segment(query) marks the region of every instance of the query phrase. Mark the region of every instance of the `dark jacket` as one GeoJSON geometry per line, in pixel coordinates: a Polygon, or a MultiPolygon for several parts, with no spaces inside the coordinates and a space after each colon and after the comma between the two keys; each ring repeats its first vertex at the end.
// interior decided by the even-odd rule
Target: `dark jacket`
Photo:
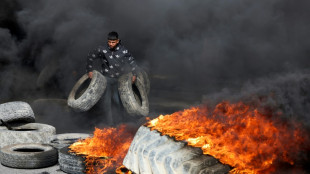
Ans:
{"type": "Polygon", "coordinates": [[[130,53],[123,45],[119,43],[114,49],[111,49],[108,45],[104,46],[100,46],[96,49],[90,52],[89,53],[87,57],[87,62],[86,71],[89,72],[93,70],[93,63],[95,59],[100,60],[100,61],[102,65],[101,73],[106,76],[108,77],[117,78],[124,73],[133,72],[133,75],[136,75],[136,72],[137,66],[134,59],[130,53]]]}

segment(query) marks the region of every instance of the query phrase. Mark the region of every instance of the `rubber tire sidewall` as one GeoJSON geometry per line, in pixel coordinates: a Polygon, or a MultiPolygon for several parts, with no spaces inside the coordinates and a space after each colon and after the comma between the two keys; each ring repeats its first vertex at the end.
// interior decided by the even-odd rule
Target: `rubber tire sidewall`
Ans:
{"type": "Polygon", "coordinates": [[[54,127],[50,125],[37,123],[28,123],[22,125],[16,126],[12,126],[13,129],[36,129],[36,131],[17,131],[5,129],[0,129],[0,148],[9,145],[13,144],[30,143],[39,143],[48,144],[51,140],[52,136],[55,135],[56,131],[55,127],[54,127]]]}
{"type": "Polygon", "coordinates": [[[63,171],[70,174],[84,174],[84,172],[86,169],[84,161],[85,160],[83,157],[79,156],[77,156],[68,152],[69,150],[68,146],[64,147],[59,150],[59,156],[58,160],[60,168],[63,171]]]}
{"type": "Polygon", "coordinates": [[[139,78],[139,74],[135,82],[135,84],[137,87],[139,91],[140,95],[142,99],[142,105],[140,105],[138,101],[136,99],[134,93],[132,89],[132,73],[122,75],[118,80],[119,80],[118,88],[120,97],[123,105],[128,114],[134,116],[134,115],[138,115],[147,116],[149,112],[149,105],[148,98],[147,94],[145,90],[144,82],[143,78],[139,78]]]}
{"type": "Polygon", "coordinates": [[[12,144],[14,145],[9,145],[2,148],[0,154],[0,158],[1,164],[8,167],[24,169],[33,169],[47,167],[51,166],[56,164],[58,160],[58,155],[57,151],[54,147],[44,144],[12,144]],[[41,152],[22,152],[17,151],[13,150],[19,148],[38,148],[44,150],[41,152]]]}
{"type": "Polygon", "coordinates": [[[147,72],[141,68],[139,69],[140,73],[137,74],[138,77],[136,78],[143,78],[144,82],[145,88],[146,93],[149,94],[150,90],[150,81],[149,76],[147,72]]]}
{"type": "Polygon", "coordinates": [[[88,74],[84,74],[78,81],[74,86],[69,95],[67,104],[72,108],[77,111],[78,111],[82,112],[87,111],[95,105],[100,99],[104,92],[106,88],[107,83],[107,79],[99,72],[95,70],[93,72],[93,76],[89,85],[85,92],[78,98],[76,100],[75,97],[77,91],[84,82],[89,78],[88,74]]]}
{"type": "MultiPolygon", "coordinates": [[[[12,102],[9,102],[1,104],[0,105],[0,119],[1,119],[6,122],[18,121],[29,122],[34,122],[35,120],[34,112],[33,111],[31,107],[28,103],[20,101],[16,101],[12,102]]],[[[0,125],[2,125],[2,124],[0,121],[0,125]]]]}

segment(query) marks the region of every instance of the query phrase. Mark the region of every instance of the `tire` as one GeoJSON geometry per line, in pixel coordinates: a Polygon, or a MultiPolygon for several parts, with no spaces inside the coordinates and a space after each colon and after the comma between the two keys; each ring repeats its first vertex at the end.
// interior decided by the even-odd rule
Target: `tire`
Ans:
{"type": "Polygon", "coordinates": [[[138,78],[143,78],[144,82],[145,90],[148,95],[150,91],[150,81],[149,76],[147,72],[141,68],[139,71],[141,72],[137,74],[138,78]]]}
{"type": "Polygon", "coordinates": [[[58,154],[56,149],[51,146],[44,144],[16,144],[12,145],[6,146],[1,149],[0,156],[1,164],[8,167],[23,169],[33,169],[47,167],[51,166],[56,164],[58,159],[58,154]]]}
{"type": "Polygon", "coordinates": [[[185,142],[177,142],[170,137],[166,136],[161,136],[160,132],[156,131],[152,131],[148,128],[142,125],[137,132],[125,157],[122,164],[133,172],[137,174],[146,173],[158,173],[181,174],[198,174],[202,173],[215,174],[215,173],[220,174],[229,173],[230,167],[226,165],[221,164],[218,160],[211,156],[203,154],[201,149],[193,147],[187,146],[185,142]]]}
{"type": "Polygon", "coordinates": [[[68,146],[72,144],[78,140],[81,139],[85,139],[91,136],[90,134],[82,133],[63,133],[65,134],[60,134],[54,135],[51,141],[50,145],[51,145],[57,149],[59,150],[64,147],[68,146]]]}
{"type": "Polygon", "coordinates": [[[55,135],[56,129],[55,131],[55,127],[49,125],[36,123],[27,123],[29,124],[25,124],[17,126],[12,126],[13,130],[4,129],[0,130],[0,146],[1,148],[5,146],[13,144],[28,143],[39,143],[48,144],[51,140],[52,136],[55,135]]]}
{"type": "Polygon", "coordinates": [[[149,105],[148,98],[147,94],[145,90],[144,82],[143,78],[138,78],[142,76],[138,76],[135,83],[134,84],[137,88],[139,92],[139,94],[141,98],[141,102],[136,100],[132,85],[132,73],[122,75],[119,79],[119,84],[118,88],[120,96],[122,103],[128,114],[134,116],[134,115],[138,115],[147,116],[149,112],[149,105]]]}
{"type": "Polygon", "coordinates": [[[107,82],[106,78],[99,72],[95,70],[93,72],[93,76],[89,85],[83,94],[76,99],[75,98],[78,90],[84,82],[88,79],[88,75],[86,74],[82,76],[74,86],[69,95],[68,100],[68,104],[69,106],[77,111],[84,112],[82,111],[87,111],[95,105],[99,100],[104,92],[106,88],[107,82]]]}
{"type": "Polygon", "coordinates": [[[78,156],[73,153],[70,153],[69,150],[68,146],[64,147],[59,150],[59,156],[58,160],[60,167],[60,169],[66,173],[73,174],[84,174],[85,169],[86,171],[84,160],[85,160],[82,156],[78,156]]]}
{"type": "MultiPolygon", "coordinates": [[[[34,122],[35,120],[34,112],[33,111],[31,107],[28,103],[19,101],[14,101],[16,102],[11,102],[0,104],[0,119],[1,119],[6,122],[20,121],[25,122],[34,122]]],[[[0,125],[2,124],[1,122],[0,125]]]]}

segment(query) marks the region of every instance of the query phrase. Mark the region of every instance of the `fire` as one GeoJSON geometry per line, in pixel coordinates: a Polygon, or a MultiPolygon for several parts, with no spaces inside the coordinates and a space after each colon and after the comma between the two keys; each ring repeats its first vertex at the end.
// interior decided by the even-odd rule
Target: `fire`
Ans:
{"type": "Polygon", "coordinates": [[[201,148],[204,154],[208,154],[218,159],[223,163],[228,164],[235,168],[229,173],[269,173],[273,171],[277,162],[284,162],[293,165],[295,160],[294,155],[302,150],[305,146],[309,146],[309,141],[308,136],[303,135],[302,130],[297,128],[297,125],[293,126],[282,122],[273,120],[268,116],[262,114],[255,108],[242,103],[231,104],[227,102],[222,102],[213,109],[201,106],[174,113],[170,115],[161,116],[148,122],[146,125],[153,130],[157,130],[165,135],[173,137],[177,140],[183,141],[187,141],[188,145],[201,148]]]}
{"type": "Polygon", "coordinates": [[[122,161],[126,154],[129,148],[134,135],[132,131],[128,130],[130,129],[124,125],[122,125],[116,128],[107,128],[101,129],[95,128],[94,135],[92,138],[88,138],[84,140],[80,140],[69,147],[71,151],[77,154],[86,156],[85,165],[86,163],[86,173],[90,174],[99,173],[105,173],[108,171],[113,170],[117,167],[122,165],[122,161]]]}

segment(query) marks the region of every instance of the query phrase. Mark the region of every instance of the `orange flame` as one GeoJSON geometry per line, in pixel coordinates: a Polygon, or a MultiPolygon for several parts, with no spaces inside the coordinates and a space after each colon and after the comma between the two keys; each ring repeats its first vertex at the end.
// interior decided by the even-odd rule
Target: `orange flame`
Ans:
{"type": "Polygon", "coordinates": [[[209,111],[207,107],[196,107],[164,116],[162,115],[155,119],[145,124],[153,130],[157,130],[165,135],[173,137],[177,140],[187,141],[190,146],[199,147],[202,149],[204,154],[208,154],[218,159],[223,163],[230,165],[235,168],[229,173],[268,173],[272,171],[276,162],[284,162],[293,165],[294,161],[293,155],[301,150],[305,144],[306,140],[308,136],[302,136],[302,131],[296,128],[291,128],[288,124],[284,124],[279,121],[275,121],[259,113],[258,110],[242,103],[232,104],[226,102],[222,102],[213,109],[209,111]]]}
{"type": "Polygon", "coordinates": [[[104,173],[108,171],[113,170],[117,167],[122,165],[122,161],[126,154],[129,148],[134,135],[124,124],[116,128],[106,128],[102,129],[95,128],[94,135],[92,138],[88,138],[84,140],[80,140],[68,147],[72,150],[70,151],[74,152],[80,155],[86,155],[85,163],[86,167],[86,173],[90,174],[99,173],[104,173]]]}

